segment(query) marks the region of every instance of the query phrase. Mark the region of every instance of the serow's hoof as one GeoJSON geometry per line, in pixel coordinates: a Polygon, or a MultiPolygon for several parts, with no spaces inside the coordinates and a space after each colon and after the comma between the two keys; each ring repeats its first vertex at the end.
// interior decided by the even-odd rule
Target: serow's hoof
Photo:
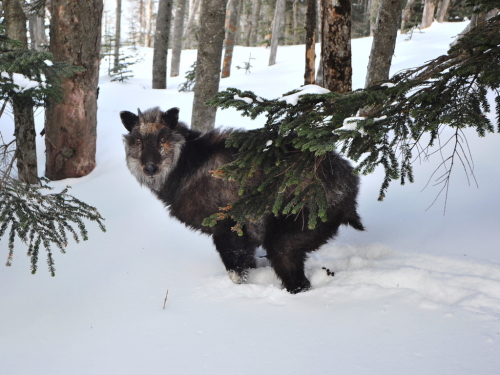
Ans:
{"type": "Polygon", "coordinates": [[[286,287],[287,291],[292,294],[296,294],[302,292],[304,292],[310,289],[311,289],[311,285],[309,281],[307,280],[297,285],[296,285],[292,287],[286,287]]]}

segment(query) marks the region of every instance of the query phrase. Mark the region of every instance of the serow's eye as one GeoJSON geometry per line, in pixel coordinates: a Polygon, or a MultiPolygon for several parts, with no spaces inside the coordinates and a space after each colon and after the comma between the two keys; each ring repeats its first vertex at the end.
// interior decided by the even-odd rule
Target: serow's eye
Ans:
{"type": "Polygon", "coordinates": [[[161,143],[163,144],[167,142],[167,139],[164,137],[163,136],[160,140],[160,144],[161,143]]]}
{"type": "Polygon", "coordinates": [[[141,145],[142,142],[140,138],[136,138],[135,140],[135,144],[140,145],[141,145]]]}

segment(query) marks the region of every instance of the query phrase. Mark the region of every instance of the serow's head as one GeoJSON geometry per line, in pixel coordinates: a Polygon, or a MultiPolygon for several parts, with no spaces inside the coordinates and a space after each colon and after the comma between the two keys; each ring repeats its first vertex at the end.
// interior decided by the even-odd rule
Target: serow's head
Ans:
{"type": "Polygon", "coordinates": [[[159,191],[168,175],[175,167],[185,141],[183,134],[183,125],[178,122],[179,108],[172,108],[164,112],[156,107],[142,112],[138,109],[138,115],[128,111],[120,112],[121,121],[129,133],[124,136],[127,164],[128,168],[141,184],[145,184],[154,190],[159,191]]]}

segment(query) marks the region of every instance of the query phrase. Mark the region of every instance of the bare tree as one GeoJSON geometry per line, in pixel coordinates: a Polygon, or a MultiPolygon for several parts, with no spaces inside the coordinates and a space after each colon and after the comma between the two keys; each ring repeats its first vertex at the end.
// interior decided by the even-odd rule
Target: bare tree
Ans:
{"type": "Polygon", "coordinates": [[[252,27],[250,35],[250,40],[249,45],[254,46],[257,44],[258,35],[259,27],[259,23],[261,8],[261,4],[262,4],[261,0],[254,0],[253,2],[252,15],[252,27]]]}
{"type": "MultiPolygon", "coordinates": [[[[31,42],[31,49],[35,50],[40,51],[47,47],[49,43],[47,37],[45,30],[45,7],[42,7],[35,12],[29,11],[27,15],[29,23],[29,30],[31,42]]],[[[29,4],[33,4],[35,1],[31,0],[29,4]]]]}
{"type": "Polygon", "coordinates": [[[183,36],[182,38],[183,31],[184,19],[187,6],[187,0],[178,0],[175,14],[173,35],[172,48],[171,68],[170,77],[177,77],[179,74],[180,64],[180,60],[183,42],[183,36]]]}
{"type": "Polygon", "coordinates": [[[408,23],[410,22],[413,12],[413,11],[415,0],[407,0],[406,6],[405,7],[402,12],[401,31],[401,32],[405,32],[406,31],[408,27],[408,23]]]}
{"type": "Polygon", "coordinates": [[[274,16],[272,33],[270,51],[269,66],[276,64],[276,58],[277,50],[279,39],[281,35],[281,29],[284,17],[285,9],[285,0],[277,0],[276,5],[274,16]]]}
{"type": "Polygon", "coordinates": [[[239,13],[241,0],[229,0],[229,6],[227,10],[228,16],[227,18],[226,33],[224,45],[224,55],[222,69],[222,73],[221,78],[226,78],[230,76],[231,65],[236,35],[238,28],[238,15],[239,13]]]}
{"type": "Polygon", "coordinates": [[[333,92],[345,93],[352,90],[351,39],[351,5],[350,0],[322,0],[321,5],[321,62],[323,70],[323,86],[333,92]]]}
{"type": "Polygon", "coordinates": [[[449,9],[451,2],[450,0],[443,0],[439,2],[439,5],[436,14],[436,20],[441,23],[444,22],[447,17],[449,9]]]}
{"type": "Polygon", "coordinates": [[[114,69],[116,70],[118,68],[120,57],[120,53],[119,55],[121,40],[121,13],[122,0],[116,0],[116,13],[115,32],[114,53],[114,69]]]}
{"type": "Polygon", "coordinates": [[[161,0],[159,1],[154,44],[153,66],[152,75],[152,89],[166,89],[167,73],[167,63],[168,47],[172,10],[172,0],[161,0]]]}
{"type": "Polygon", "coordinates": [[[396,42],[400,10],[401,0],[381,0],[371,50],[365,84],[365,88],[381,81],[388,80],[391,64],[396,42]]]}
{"type": "Polygon", "coordinates": [[[101,38],[101,25],[103,6],[103,0],[88,0],[85,7],[78,0],[51,0],[50,7],[51,20],[50,31],[51,38],[50,49],[56,61],[66,62],[72,65],[82,67],[86,70],[76,74],[69,78],[64,78],[62,83],[65,101],[58,103],[51,103],[46,110],[45,130],[46,152],[46,175],[49,179],[56,180],[72,177],[81,177],[91,172],[95,166],[97,111],[97,89],[99,73],[99,57],[101,38]]]}
{"type": "Polygon", "coordinates": [[[152,0],[148,0],[146,7],[146,17],[144,21],[146,25],[145,38],[144,46],[147,47],[151,47],[152,26],[153,20],[153,11],[154,1],[152,0]]]}
{"type": "MultiPolygon", "coordinates": [[[[17,160],[18,178],[20,181],[33,184],[38,181],[37,161],[36,152],[36,144],[35,140],[36,136],[33,112],[33,103],[31,98],[27,97],[19,97],[17,96],[12,99],[12,104],[14,115],[15,129],[14,133],[16,140],[16,151],[15,156],[17,160]]],[[[27,31],[26,24],[27,19],[19,0],[3,0],[4,15],[6,23],[6,33],[9,38],[20,41],[21,45],[19,49],[28,49],[27,31]]]]}
{"type": "Polygon", "coordinates": [[[421,27],[422,28],[426,28],[431,26],[433,21],[434,21],[434,15],[436,8],[436,0],[425,0],[422,18],[421,27]]]}
{"type": "Polygon", "coordinates": [[[316,34],[316,21],[317,15],[316,4],[317,6],[316,0],[307,0],[306,27],[306,42],[305,65],[304,84],[315,84],[315,64],[316,56],[315,52],[316,34]]]}
{"type": "Polygon", "coordinates": [[[196,72],[196,83],[194,89],[194,95],[191,127],[201,131],[207,131],[215,127],[216,108],[206,106],[205,102],[213,97],[218,91],[220,78],[222,50],[224,38],[224,28],[226,8],[226,0],[202,0],[201,7],[200,25],[198,49],[196,72]]]}

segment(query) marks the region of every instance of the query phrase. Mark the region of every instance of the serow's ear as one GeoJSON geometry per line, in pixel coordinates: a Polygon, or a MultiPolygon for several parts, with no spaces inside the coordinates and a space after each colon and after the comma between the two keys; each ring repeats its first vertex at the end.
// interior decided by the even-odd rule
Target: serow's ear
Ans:
{"type": "Polygon", "coordinates": [[[162,116],[162,117],[168,127],[169,126],[172,130],[177,125],[179,117],[179,108],[175,107],[166,111],[162,116]]]}
{"type": "Polygon", "coordinates": [[[133,113],[128,111],[124,111],[120,112],[120,117],[123,124],[128,131],[131,132],[134,126],[136,126],[139,122],[139,117],[133,113]]]}

